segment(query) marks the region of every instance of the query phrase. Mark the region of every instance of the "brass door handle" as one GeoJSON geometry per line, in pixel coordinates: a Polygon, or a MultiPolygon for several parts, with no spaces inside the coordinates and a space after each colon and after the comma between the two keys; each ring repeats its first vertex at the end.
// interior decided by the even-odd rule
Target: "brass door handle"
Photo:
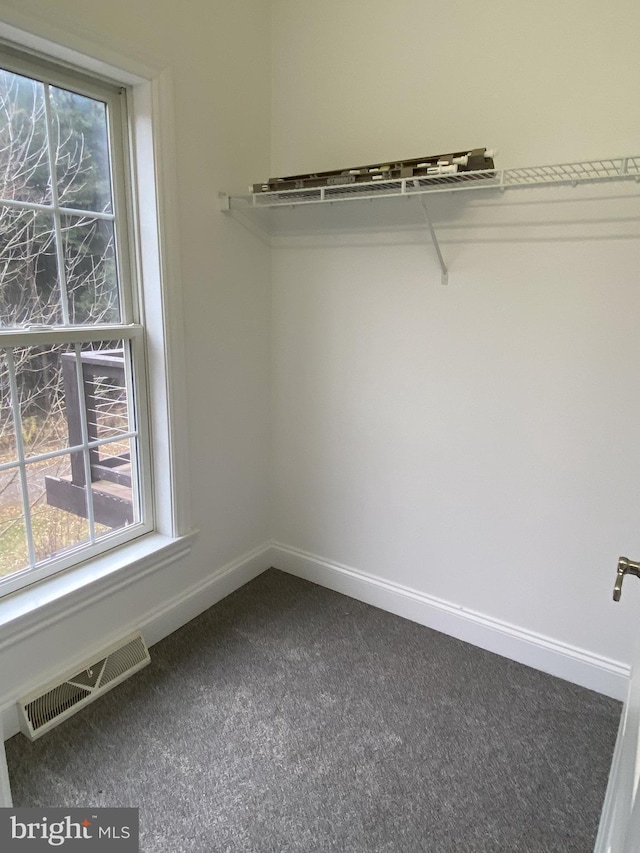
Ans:
{"type": "Polygon", "coordinates": [[[622,593],[622,584],[626,574],[632,574],[639,578],[640,578],[640,562],[632,561],[625,557],[620,557],[618,562],[616,578],[614,586],[613,597],[614,601],[619,601],[622,593]]]}

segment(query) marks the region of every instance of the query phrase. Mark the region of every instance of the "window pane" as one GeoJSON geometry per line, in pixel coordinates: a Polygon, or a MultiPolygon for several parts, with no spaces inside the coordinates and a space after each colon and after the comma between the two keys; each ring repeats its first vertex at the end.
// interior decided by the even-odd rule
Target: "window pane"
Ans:
{"type": "Polygon", "coordinates": [[[69,345],[57,346],[48,346],[17,347],[13,349],[19,412],[24,452],[26,457],[44,454],[64,449],[68,446],[68,421],[65,405],[66,397],[64,376],[62,370],[61,355],[70,349],[69,345]]]}
{"type": "Polygon", "coordinates": [[[51,86],[50,91],[56,153],[56,174],[59,204],[64,207],[70,207],[99,212],[112,212],[106,106],[104,103],[88,97],[51,86]]]}
{"type": "Polygon", "coordinates": [[[51,198],[43,83],[0,69],[0,198],[47,204],[51,198]]]}
{"type": "MultiPolygon", "coordinates": [[[[96,440],[116,440],[130,429],[128,411],[127,393],[125,382],[123,351],[121,347],[114,349],[106,349],[93,354],[88,353],[84,356],[86,377],[91,376],[91,382],[87,381],[87,409],[89,422],[94,424],[96,440]]],[[[124,445],[109,444],[109,455],[114,456],[129,449],[125,441],[124,445]]]]}
{"type": "Polygon", "coordinates": [[[60,489],[58,485],[70,483],[71,479],[71,461],[68,454],[47,460],[30,464],[26,467],[35,555],[37,563],[52,558],[90,539],[90,531],[88,519],[86,490],[81,486],[71,490],[60,489]]]}
{"type": "Polygon", "coordinates": [[[26,568],[29,562],[25,522],[23,512],[22,492],[18,469],[0,471],[0,578],[26,568]]]}
{"type": "Polygon", "coordinates": [[[115,255],[114,223],[101,220],[64,216],[62,220],[63,245],[66,281],[70,320],[72,324],[116,323],[120,321],[119,295],[115,255]]]}
{"type": "Polygon", "coordinates": [[[133,440],[128,439],[100,446],[97,456],[92,465],[93,474],[98,477],[93,484],[94,509],[96,518],[111,529],[118,529],[139,520],[140,516],[138,502],[134,497],[132,471],[132,459],[135,465],[135,454],[132,450],[133,440]]]}
{"type": "Polygon", "coordinates": [[[84,352],[82,356],[87,420],[90,441],[106,441],[90,451],[94,512],[96,520],[112,529],[117,529],[139,520],[138,502],[132,487],[133,483],[132,467],[135,463],[135,439],[123,437],[135,427],[129,421],[129,395],[126,381],[124,351],[122,342],[116,345],[93,352],[84,352]]]}
{"type": "Polygon", "coordinates": [[[114,530],[139,520],[139,510],[137,498],[134,494],[132,468],[135,463],[135,440],[123,437],[134,428],[129,421],[129,404],[125,376],[124,348],[121,344],[92,353],[83,353],[83,368],[85,379],[85,396],[90,440],[107,442],[90,451],[95,518],[114,530]]]}
{"type": "Polygon", "coordinates": [[[62,322],[53,219],[51,214],[0,206],[0,327],[13,327],[25,324],[38,324],[55,325],[62,322]]]}

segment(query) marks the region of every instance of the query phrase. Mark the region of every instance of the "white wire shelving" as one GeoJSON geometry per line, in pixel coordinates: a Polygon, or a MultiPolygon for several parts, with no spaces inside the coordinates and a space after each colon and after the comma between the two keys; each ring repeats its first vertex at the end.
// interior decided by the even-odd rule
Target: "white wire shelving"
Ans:
{"type": "Polygon", "coordinates": [[[289,211],[287,222],[291,223],[291,215],[297,223],[303,218],[311,217],[311,230],[314,222],[327,221],[327,216],[335,218],[338,211],[346,206],[354,210],[359,206],[344,203],[369,201],[393,208],[392,217],[401,209],[390,201],[385,205],[385,200],[416,198],[423,227],[427,226],[437,254],[443,284],[447,284],[448,272],[439,244],[435,228],[427,205],[429,197],[439,194],[480,193],[495,195],[509,191],[535,188],[606,184],[614,182],[640,182],[640,155],[539,166],[464,172],[310,188],[236,195],[219,194],[220,209],[225,213],[238,214],[243,223],[270,237],[286,228],[284,211],[289,211]]]}

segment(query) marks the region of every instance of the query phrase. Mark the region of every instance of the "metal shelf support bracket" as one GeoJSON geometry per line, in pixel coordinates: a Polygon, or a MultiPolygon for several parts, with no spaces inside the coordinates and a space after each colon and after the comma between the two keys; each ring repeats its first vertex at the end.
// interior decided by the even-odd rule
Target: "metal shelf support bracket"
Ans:
{"type": "Polygon", "coordinates": [[[420,196],[419,199],[425,221],[428,227],[430,234],[438,259],[441,269],[441,285],[448,285],[448,270],[443,257],[435,230],[428,212],[423,196],[420,196]]]}

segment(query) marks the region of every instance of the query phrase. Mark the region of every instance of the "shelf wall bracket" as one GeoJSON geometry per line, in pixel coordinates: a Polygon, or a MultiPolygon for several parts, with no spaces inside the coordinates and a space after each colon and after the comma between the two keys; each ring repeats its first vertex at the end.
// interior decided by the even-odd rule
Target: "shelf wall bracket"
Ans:
{"type": "Polygon", "coordinates": [[[435,230],[427,209],[423,196],[420,196],[419,199],[425,221],[428,227],[430,234],[438,259],[441,269],[441,285],[448,285],[448,270],[443,257],[435,230]]]}

